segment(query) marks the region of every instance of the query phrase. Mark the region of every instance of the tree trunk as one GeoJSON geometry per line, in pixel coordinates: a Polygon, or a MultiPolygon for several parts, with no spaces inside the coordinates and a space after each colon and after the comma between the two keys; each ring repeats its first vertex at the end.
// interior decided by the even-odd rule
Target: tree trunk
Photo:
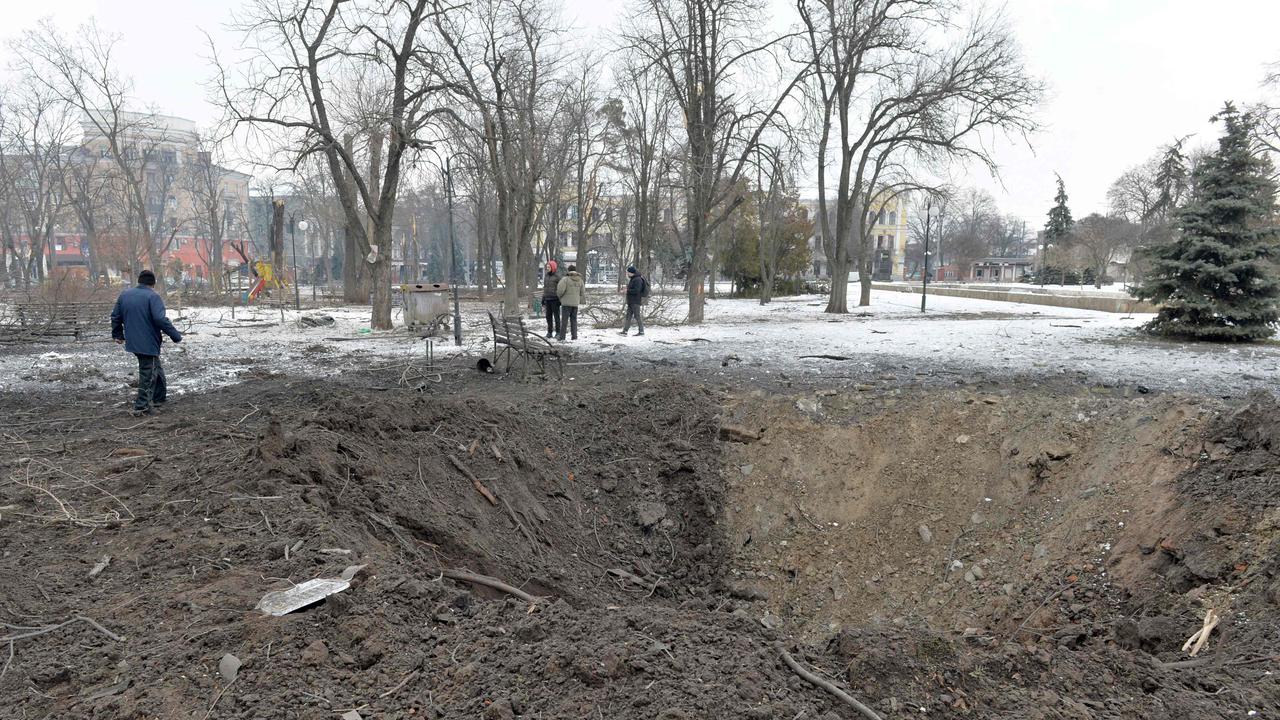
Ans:
{"type": "Polygon", "coordinates": [[[841,314],[848,314],[848,289],[849,263],[847,257],[828,258],[828,266],[830,275],[831,287],[826,313],[841,314]]]}
{"type": "Polygon", "coordinates": [[[371,328],[377,330],[392,330],[391,294],[392,280],[392,265],[389,254],[380,253],[376,261],[372,264],[364,263],[370,267],[370,275],[373,281],[371,328]]]}
{"type": "Polygon", "coordinates": [[[355,237],[349,225],[344,222],[343,231],[344,260],[342,270],[343,292],[344,300],[349,303],[360,304],[368,301],[368,294],[364,293],[360,278],[362,267],[365,263],[358,250],[355,237]]]}

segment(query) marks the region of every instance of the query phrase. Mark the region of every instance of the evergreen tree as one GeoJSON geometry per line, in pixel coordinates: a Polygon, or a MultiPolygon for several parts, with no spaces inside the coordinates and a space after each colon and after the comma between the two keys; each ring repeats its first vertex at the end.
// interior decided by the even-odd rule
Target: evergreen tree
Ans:
{"type": "Polygon", "coordinates": [[[1175,213],[1175,232],[1170,240],[1148,249],[1150,264],[1149,276],[1133,294],[1161,306],[1158,315],[1146,328],[1153,333],[1211,340],[1253,340],[1272,336],[1278,319],[1277,304],[1280,286],[1271,258],[1277,254],[1280,231],[1274,218],[1276,185],[1270,178],[1271,164],[1256,150],[1252,140],[1252,120],[1229,103],[1213,120],[1223,122],[1225,129],[1217,150],[1192,172],[1190,197],[1187,205],[1175,213]]]}
{"type": "Polygon", "coordinates": [[[1065,191],[1064,182],[1060,175],[1056,175],[1057,181],[1057,192],[1054,199],[1055,204],[1048,213],[1048,221],[1045,226],[1041,251],[1041,265],[1039,273],[1040,284],[1044,285],[1047,280],[1049,267],[1048,262],[1048,250],[1051,245],[1061,245],[1067,240],[1073,226],[1073,219],[1067,203],[1068,197],[1065,191]]]}
{"type": "Polygon", "coordinates": [[[1184,137],[1167,146],[1156,169],[1154,183],[1159,195],[1142,220],[1146,221],[1156,220],[1163,222],[1168,218],[1182,201],[1186,191],[1187,161],[1181,150],[1186,138],[1184,137]]]}
{"type": "Polygon", "coordinates": [[[1048,221],[1045,227],[1045,237],[1047,243],[1060,243],[1068,236],[1073,226],[1073,221],[1070,209],[1067,205],[1068,196],[1065,191],[1064,183],[1061,177],[1057,175],[1057,192],[1054,199],[1055,204],[1048,213],[1048,221]]]}

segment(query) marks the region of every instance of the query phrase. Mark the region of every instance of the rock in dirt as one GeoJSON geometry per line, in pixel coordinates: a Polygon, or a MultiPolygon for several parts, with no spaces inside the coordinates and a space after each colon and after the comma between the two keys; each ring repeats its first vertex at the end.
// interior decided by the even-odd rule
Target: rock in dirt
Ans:
{"type": "Polygon", "coordinates": [[[741,426],[733,425],[722,425],[719,429],[719,437],[722,441],[746,444],[757,441],[761,439],[761,433],[741,426]]]}
{"type": "Polygon", "coordinates": [[[637,522],[642,528],[647,529],[654,527],[666,517],[667,513],[667,508],[665,504],[656,502],[646,501],[636,503],[635,508],[637,522]]]}
{"type": "Polygon", "coordinates": [[[494,702],[487,707],[483,714],[484,720],[514,720],[516,716],[514,709],[510,700],[506,699],[502,699],[494,702]]]}
{"type": "Polygon", "coordinates": [[[221,659],[219,663],[219,671],[225,682],[229,683],[235,680],[238,674],[238,671],[242,664],[238,657],[227,652],[221,659]]]}
{"type": "Polygon", "coordinates": [[[962,434],[955,437],[955,442],[958,444],[967,444],[970,440],[970,436],[962,434]]]}
{"type": "Polygon", "coordinates": [[[1050,460],[1060,461],[1068,458],[1075,454],[1076,450],[1074,446],[1063,443],[1053,443],[1046,446],[1043,451],[1044,455],[1050,460]]]}
{"type": "Polygon", "coordinates": [[[310,665],[322,665],[327,661],[329,654],[327,646],[323,640],[317,639],[309,644],[302,652],[301,658],[304,663],[310,665]]]}
{"type": "Polygon", "coordinates": [[[94,578],[105,570],[109,565],[111,561],[111,555],[103,555],[102,557],[88,573],[88,578],[94,578]]]}
{"type": "Polygon", "coordinates": [[[927,525],[921,524],[918,528],[918,533],[922,543],[927,544],[931,544],[933,537],[933,533],[927,525]]]}

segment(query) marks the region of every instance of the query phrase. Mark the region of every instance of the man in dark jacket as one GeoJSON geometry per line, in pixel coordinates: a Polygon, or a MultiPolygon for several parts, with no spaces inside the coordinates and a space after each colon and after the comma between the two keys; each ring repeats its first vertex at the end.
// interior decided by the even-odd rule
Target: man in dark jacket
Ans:
{"type": "Polygon", "coordinates": [[[561,322],[560,315],[561,304],[557,292],[558,281],[562,278],[558,273],[558,263],[554,260],[547,262],[542,301],[547,323],[547,339],[560,335],[561,322]]]}
{"type": "Polygon", "coordinates": [[[175,343],[181,342],[182,335],[167,318],[163,299],[154,289],[156,278],[150,270],[144,270],[138,275],[138,286],[125,291],[118,298],[111,315],[113,339],[137,357],[139,369],[138,393],[134,405],[134,413],[151,414],[155,406],[166,402],[166,380],[160,360],[162,331],[175,343]]]}
{"type": "Polygon", "coordinates": [[[649,293],[647,280],[640,274],[635,266],[629,266],[626,271],[629,279],[626,289],[626,311],[623,328],[621,334],[627,336],[633,317],[638,327],[637,336],[644,335],[643,313],[642,304],[649,293]]]}

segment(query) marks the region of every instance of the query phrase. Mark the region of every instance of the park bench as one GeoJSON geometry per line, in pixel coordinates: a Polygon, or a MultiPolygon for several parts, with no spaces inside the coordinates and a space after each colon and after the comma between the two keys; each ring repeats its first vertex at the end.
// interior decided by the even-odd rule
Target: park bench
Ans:
{"type": "Polygon", "coordinates": [[[499,360],[505,360],[505,371],[509,373],[513,363],[519,366],[522,377],[526,376],[530,365],[536,365],[542,374],[547,375],[549,364],[554,367],[558,376],[563,377],[563,355],[560,347],[527,327],[522,316],[511,316],[495,317],[491,311],[489,315],[494,341],[494,367],[498,365],[499,360]]]}
{"type": "Polygon", "coordinates": [[[106,335],[110,330],[110,320],[113,304],[108,302],[59,302],[21,301],[14,303],[10,321],[4,330],[7,334],[34,337],[70,336],[80,340],[84,336],[100,333],[106,335]]]}

